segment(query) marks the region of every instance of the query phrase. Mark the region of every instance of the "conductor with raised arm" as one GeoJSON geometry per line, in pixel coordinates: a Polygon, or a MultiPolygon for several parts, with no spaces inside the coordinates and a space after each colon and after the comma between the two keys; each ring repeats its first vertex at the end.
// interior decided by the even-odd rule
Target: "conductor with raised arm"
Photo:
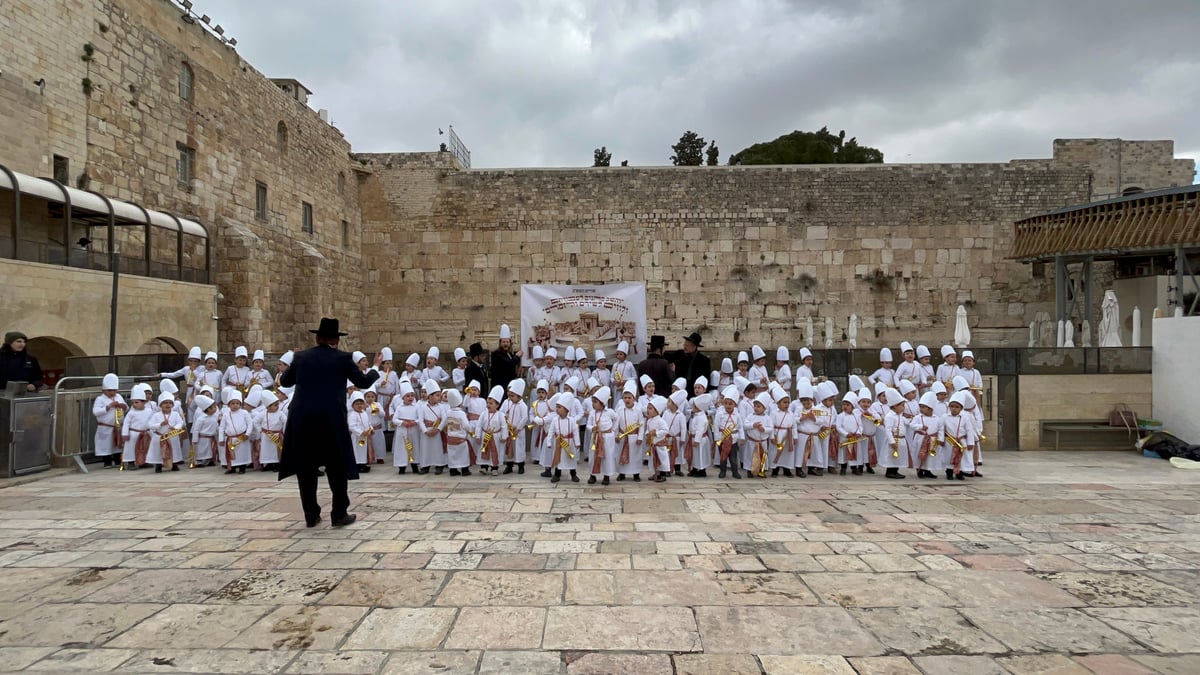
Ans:
{"type": "Polygon", "coordinates": [[[301,500],[308,528],[316,526],[321,521],[321,508],[317,500],[318,468],[324,466],[332,498],[330,516],[333,527],[343,527],[356,521],[356,515],[349,513],[348,480],[358,479],[359,475],[347,421],[345,395],[347,379],[361,389],[368,388],[379,376],[378,369],[383,355],[376,354],[375,369],[361,373],[349,353],[338,350],[340,338],[348,333],[340,332],[338,319],[322,318],[318,329],[309,331],[316,335],[316,347],[296,352],[292,364],[280,379],[280,386],[295,386],[281,452],[279,480],[295,475],[298,479],[301,500]]]}

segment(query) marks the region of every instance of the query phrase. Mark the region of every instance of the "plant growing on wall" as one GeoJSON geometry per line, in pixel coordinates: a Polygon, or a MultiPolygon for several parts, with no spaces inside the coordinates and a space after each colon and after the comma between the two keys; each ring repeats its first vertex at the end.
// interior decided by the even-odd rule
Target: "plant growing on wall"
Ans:
{"type": "Polygon", "coordinates": [[[93,45],[90,43],[85,43],[83,47],[84,54],[81,57],[81,61],[88,62],[92,61],[95,50],[93,45]]]}
{"type": "Polygon", "coordinates": [[[82,89],[85,96],[89,96],[93,93],[94,85],[91,79],[85,76],[81,81],[82,89]]]}

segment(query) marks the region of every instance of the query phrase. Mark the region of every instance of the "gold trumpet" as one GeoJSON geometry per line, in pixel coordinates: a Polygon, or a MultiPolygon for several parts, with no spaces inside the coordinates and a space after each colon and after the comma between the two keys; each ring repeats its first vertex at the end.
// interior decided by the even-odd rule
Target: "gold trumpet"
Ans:
{"type": "Polygon", "coordinates": [[[413,444],[411,440],[407,437],[404,438],[404,443],[409,463],[411,464],[414,463],[413,452],[413,444]]]}

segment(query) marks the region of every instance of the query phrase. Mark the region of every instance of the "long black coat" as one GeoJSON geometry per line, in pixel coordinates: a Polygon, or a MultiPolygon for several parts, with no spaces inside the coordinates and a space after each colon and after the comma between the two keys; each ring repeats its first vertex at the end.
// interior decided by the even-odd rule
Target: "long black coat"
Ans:
{"type": "Polygon", "coordinates": [[[27,349],[19,352],[12,350],[9,345],[0,346],[0,388],[5,388],[10,381],[23,381],[40,387],[43,383],[43,372],[37,359],[29,353],[27,349]]]}
{"type": "Polygon", "coordinates": [[[293,363],[281,377],[280,384],[285,387],[296,386],[289,410],[279,471],[279,480],[301,472],[312,472],[321,466],[334,466],[341,461],[348,479],[355,479],[359,477],[347,421],[346,380],[361,388],[367,388],[380,376],[375,370],[363,375],[353,362],[350,354],[326,345],[319,345],[295,354],[293,363]]]}

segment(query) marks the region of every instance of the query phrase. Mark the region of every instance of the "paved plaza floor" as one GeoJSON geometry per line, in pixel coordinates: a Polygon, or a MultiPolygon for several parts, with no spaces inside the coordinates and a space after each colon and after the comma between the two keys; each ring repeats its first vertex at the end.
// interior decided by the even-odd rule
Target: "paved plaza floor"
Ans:
{"type": "Polygon", "coordinates": [[[1200,475],[1128,453],[992,453],[977,481],[884,480],[882,475],[762,480],[672,479],[669,483],[552,484],[532,474],[483,478],[399,477],[382,466],[351,486],[359,523],[345,529],[303,527],[294,481],[278,483],[268,474],[226,476],[214,468],[161,474],[107,470],[50,477],[0,491],[0,671],[177,673],[834,673],[1200,673],[1200,475]]]}

